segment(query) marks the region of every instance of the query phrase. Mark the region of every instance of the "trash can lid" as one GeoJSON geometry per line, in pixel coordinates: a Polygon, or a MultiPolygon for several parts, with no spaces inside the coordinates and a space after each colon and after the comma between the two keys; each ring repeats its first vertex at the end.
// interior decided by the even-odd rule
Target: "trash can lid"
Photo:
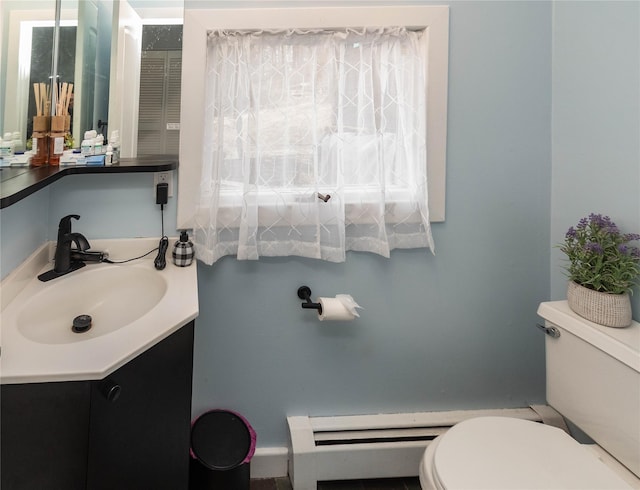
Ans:
{"type": "Polygon", "coordinates": [[[255,452],[256,437],[255,432],[246,419],[239,414],[226,410],[212,410],[201,415],[193,422],[191,430],[191,451],[193,456],[209,469],[216,470],[229,470],[249,461],[255,452]]]}

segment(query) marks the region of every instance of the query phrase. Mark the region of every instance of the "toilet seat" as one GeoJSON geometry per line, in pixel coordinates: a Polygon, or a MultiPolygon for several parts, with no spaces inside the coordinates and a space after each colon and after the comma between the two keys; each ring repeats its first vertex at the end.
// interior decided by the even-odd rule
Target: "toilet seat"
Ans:
{"type": "Polygon", "coordinates": [[[423,489],[474,489],[510,490],[517,489],[553,490],[562,489],[629,489],[629,485],[592,453],[560,429],[531,421],[504,417],[481,417],[467,420],[457,424],[430,444],[421,463],[420,476],[423,489]]]}

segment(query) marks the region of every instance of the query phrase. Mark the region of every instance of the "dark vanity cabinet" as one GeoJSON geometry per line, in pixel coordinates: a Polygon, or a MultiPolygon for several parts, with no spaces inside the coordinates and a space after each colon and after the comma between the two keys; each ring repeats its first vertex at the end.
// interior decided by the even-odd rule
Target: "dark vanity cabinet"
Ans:
{"type": "Polygon", "coordinates": [[[86,458],[88,446],[88,432],[90,412],[90,384],[86,382],[66,382],[62,383],[45,383],[2,385],[0,399],[0,488],[9,490],[36,489],[59,489],[78,490],[86,488],[86,458]]]}
{"type": "Polygon", "coordinates": [[[73,490],[77,489],[128,490],[153,489],[179,490],[188,488],[193,346],[194,321],[190,323],[135,358],[102,380],[8,385],[2,385],[0,423],[1,489],[6,490],[73,490]]]}

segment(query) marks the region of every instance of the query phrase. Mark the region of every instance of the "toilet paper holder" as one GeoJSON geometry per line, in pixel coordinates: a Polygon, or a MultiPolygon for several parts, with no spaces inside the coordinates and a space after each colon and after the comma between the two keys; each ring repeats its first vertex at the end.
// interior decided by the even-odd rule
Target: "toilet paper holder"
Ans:
{"type": "Polygon", "coordinates": [[[302,308],[311,309],[316,309],[318,312],[318,314],[322,314],[322,306],[320,303],[316,303],[312,302],[311,297],[311,289],[307,286],[302,286],[298,288],[297,294],[300,299],[304,299],[306,303],[302,303],[301,306],[302,308]]]}

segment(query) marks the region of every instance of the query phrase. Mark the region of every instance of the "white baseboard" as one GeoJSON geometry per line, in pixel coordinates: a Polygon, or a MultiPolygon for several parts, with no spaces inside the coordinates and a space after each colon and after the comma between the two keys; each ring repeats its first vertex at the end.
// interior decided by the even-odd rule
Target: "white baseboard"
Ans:
{"type": "Polygon", "coordinates": [[[252,479],[269,478],[276,478],[288,476],[288,447],[268,447],[266,448],[257,448],[250,464],[250,474],[252,479]]]}
{"type": "Polygon", "coordinates": [[[301,416],[288,416],[287,420],[289,427],[291,447],[288,473],[294,490],[316,490],[318,481],[418,476],[421,458],[428,444],[455,424],[473,417],[488,416],[511,417],[556,425],[564,419],[552,408],[545,406],[521,408],[471,410],[319,417],[301,416]]]}
{"type": "MultiPolygon", "coordinates": [[[[270,478],[279,478],[289,476],[289,447],[258,447],[251,461],[250,470],[251,478],[255,479],[270,478]]],[[[317,430],[336,430],[344,425],[350,428],[366,428],[371,426],[372,420],[380,420],[383,427],[403,419],[404,414],[391,414],[389,415],[334,417],[320,417],[312,419],[317,430]],[[329,427],[327,421],[337,423],[338,427],[329,427]],[[353,421],[361,422],[359,425],[353,421]]],[[[517,409],[495,410],[486,411],[491,413],[533,420],[542,420],[553,425],[557,425],[549,417],[549,413],[543,411],[549,407],[541,406],[532,407],[534,412],[529,409],[517,409]]],[[[442,417],[443,413],[411,414],[411,421],[408,425],[428,426],[434,416],[442,417]],[[429,418],[424,420],[420,419],[421,415],[429,418]]],[[[366,460],[369,469],[360,475],[350,475],[350,478],[374,477],[376,470],[371,468],[371,463],[375,460],[370,457],[366,460]]],[[[444,412],[444,414],[452,415],[451,420],[447,419],[447,423],[453,424],[463,417],[452,417],[460,414],[460,412],[444,412]]],[[[418,465],[417,463],[413,465],[413,473],[407,472],[406,474],[417,475],[418,465]]],[[[484,415],[485,411],[476,412],[461,412],[465,414],[484,415]]],[[[396,473],[402,464],[397,463],[396,473]]],[[[424,447],[417,456],[421,457],[424,447]]],[[[442,420],[436,425],[442,425],[442,420]]],[[[352,445],[351,449],[358,448],[352,445]]],[[[353,453],[349,457],[353,459],[353,453]]],[[[407,456],[403,456],[403,462],[407,456]]]]}

